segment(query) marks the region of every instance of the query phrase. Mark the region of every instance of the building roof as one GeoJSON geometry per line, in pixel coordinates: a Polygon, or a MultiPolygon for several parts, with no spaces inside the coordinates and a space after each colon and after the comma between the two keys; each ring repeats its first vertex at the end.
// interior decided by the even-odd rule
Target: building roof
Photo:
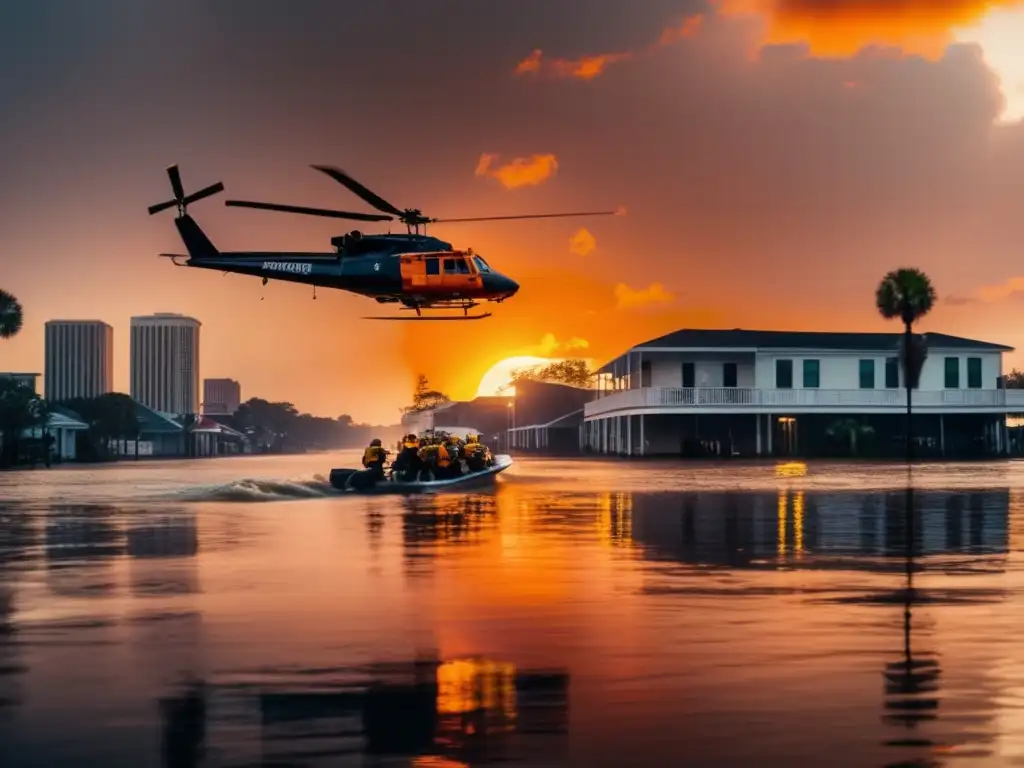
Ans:
{"type": "MultiPolygon", "coordinates": [[[[681,348],[770,348],[843,350],[856,351],[888,351],[899,348],[902,333],[859,333],[749,330],[742,329],[716,330],[682,329],[636,345],[633,349],[666,347],[681,348]]],[[[950,349],[968,349],[998,351],[1013,351],[1013,347],[939,333],[924,333],[929,346],[950,349]]]]}

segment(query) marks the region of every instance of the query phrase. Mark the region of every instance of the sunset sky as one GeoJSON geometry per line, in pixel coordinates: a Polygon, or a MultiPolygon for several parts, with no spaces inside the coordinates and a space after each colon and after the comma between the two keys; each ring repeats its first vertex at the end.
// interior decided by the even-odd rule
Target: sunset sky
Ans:
{"type": "MultiPolygon", "coordinates": [[[[380,423],[395,421],[419,371],[454,397],[471,397],[491,365],[511,356],[610,358],[632,343],[682,327],[885,330],[873,307],[874,287],[884,271],[909,264],[931,274],[942,301],[922,327],[1019,346],[1009,363],[1024,366],[1024,125],[1024,2],[835,0],[561,0],[557,2],[450,0],[362,3],[181,0],[167,4],[120,0],[51,0],[0,7],[0,233],[0,283],[26,306],[26,329],[0,347],[0,370],[42,370],[44,321],[52,318],[103,319],[115,327],[115,385],[128,388],[128,318],[158,311],[183,312],[202,320],[201,376],[239,378],[244,395],[290,400],[305,411],[380,423]],[[381,313],[369,299],[297,286],[173,267],[156,253],[181,250],[170,211],[150,218],[145,208],[170,196],[165,166],[178,162],[187,192],[223,180],[229,197],[365,211],[361,203],[308,165],[336,164],[391,201],[440,217],[626,208],[627,216],[436,226],[431,233],[480,253],[523,287],[488,320],[463,324],[372,323],[358,318],[381,313]]],[[[224,194],[189,209],[217,245],[224,250],[326,250],[348,223],[223,207],[224,194]]]]}

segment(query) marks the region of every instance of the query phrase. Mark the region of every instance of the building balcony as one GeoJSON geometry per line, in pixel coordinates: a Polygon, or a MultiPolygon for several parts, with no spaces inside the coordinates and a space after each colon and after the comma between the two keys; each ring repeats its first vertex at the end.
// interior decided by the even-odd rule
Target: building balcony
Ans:
{"type": "MultiPolygon", "coordinates": [[[[824,412],[847,413],[885,413],[906,410],[906,394],[904,389],[789,389],[645,387],[606,394],[585,404],[585,418],[646,413],[778,413],[782,414],[824,412]]],[[[913,408],[925,412],[973,413],[990,412],[1024,412],[1024,390],[982,389],[933,390],[913,392],[913,408]]]]}

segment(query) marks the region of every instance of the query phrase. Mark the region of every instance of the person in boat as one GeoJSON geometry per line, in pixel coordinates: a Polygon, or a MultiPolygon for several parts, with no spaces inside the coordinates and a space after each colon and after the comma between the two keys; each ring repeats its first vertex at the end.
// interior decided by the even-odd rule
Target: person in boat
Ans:
{"type": "Polygon", "coordinates": [[[468,434],[466,437],[466,444],[464,450],[465,461],[470,472],[476,472],[481,471],[489,466],[491,462],[490,453],[487,447],[480,442],[480,436],[475,434],[468,434]]]}
{"type": "Polygon", "coordinates": [[[352,474],[347,483],[352,487],[359,490],[368,490],[385,478],[384,468],[389,454],[388,450],[384,448],[380,439],[374,438],[365,450],[362,459],[363,469],[352,474]]]}
{"type": "Polygon", "coordinates": [[[439,439],[436,445],[435,462],[435,476],[439,479],[447,479],[452,477],[454,472],[453,468],[457,461],[457,457],[453,455],[453,450],[450,442],[450,438],[439,439]]]}
{"type": "Polygon", "coordinates": [[[448,477],[459,477],[463,472],[462,464],[463,454],[462,450],[463,446],[461,441],[457,435],[452,434],[448,436],[447,440],[443,443],[448,454],[450,461],[449,469],[447,473],[448,477]]]}
{"type": "Polygon", "coordinates": [[[375,437],[364,451],[362,462],[364,468],[374,475],[375,481],[384,477],[384,468],[389,452],[388,450],[383,448],[381,439],[375,437]]]}
{"type": "Polygon", "coordinates": [[[401,443],[401,447],[392,465],[392,478],[400,482],[408,481],[417,479],[425,465],[419,455],[421,446],[420,441],[414,434],[408,434],[401,443]]]}
{"type": "Polygon", "coordinates": [[[425,438],[421,440],[421,446],[419,450],[418,455],[422,463],[422,469],[420,473],[420,480],[426,481],[430,481],[434,479],[437,468],[438,450],[438,445],[425,438]]]}

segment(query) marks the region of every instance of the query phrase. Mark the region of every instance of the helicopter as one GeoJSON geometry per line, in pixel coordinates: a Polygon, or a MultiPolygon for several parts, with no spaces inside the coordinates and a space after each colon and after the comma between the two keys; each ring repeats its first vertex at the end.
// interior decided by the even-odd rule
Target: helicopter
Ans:
{"type": "Polygon", "coordinates": [[[261,277],[264,287],[271,279],[312,285],[316,299],[316,287],[335,288],[371,298],[382,304],[398,304],[415,315],[362,318],[374,320],[477,320],[492,316],[490,312],[468,314],[485,302],[500,303],[514,296],[520,288],[517,282],[493,269],[483,258],[470,249],[456,250],[451,243],[426,235],[427,224],[608,215],[616,215],[621,211],[612,211],[441,219],[427,217],[418,209],[400,209],[380,197],[335,166],[311,165],[345,187],[381,213],[363,213],[241,200],[226,200],[227,206],[367,222],[385,222],[397,220],[406,225],[406,234],[364,234],[357,229],[330,239],[335,252],[323,253],[289,252],[220,252],[186,210],[191,204],[224,191],[221,181],[186,196],[177,164],[166,168],[174,198],[149,207],[150,216],[173,207],[178,211],[175,223],[188,254],[159,254],[176,265],[261,277]],[[462,309],[462,315],[424,315],[424,311],[462,309]]]}

